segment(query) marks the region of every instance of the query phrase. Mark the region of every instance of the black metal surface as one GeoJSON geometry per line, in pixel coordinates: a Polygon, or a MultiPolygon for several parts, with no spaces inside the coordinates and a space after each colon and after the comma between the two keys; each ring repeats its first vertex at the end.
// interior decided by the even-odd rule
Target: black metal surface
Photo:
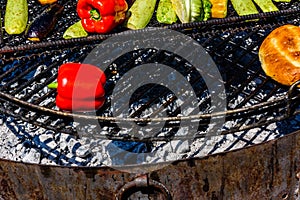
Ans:
{"type": "MultiPolygon", "coordinates": [[[[145,50],[141,49],[125,55],[117,60],[112,70],[106,72],[108,79],[106,87],[108,100],[104,107],[97,112],[98,116],[91,116],[87,113],[68,113],[59,111],[55,105],[56,90],[47,90],[47,85],[56,80],[57,68],[64,62],[81,62],[90,51],[103,40],[121,33],[123,28],[117,29],[115,33],[107,35],[92,35],[86,38],[69,40],[62,40],[63,30],[78,19],[74,10],[75,2],[69,1],[59,1],[65,6],[65,10],[55,30],[45,41],[38,43],[29,42],[22,36],[7,36],[3,30],[2,44],[0,59],[1,66],[0,77],[0,90],[1,112],[42,127],[52,130],[76,135],[77,130],[73,124],[74,118],[87,119],[96,119],[104,127],[108,127],[108,132],[98,137],[125,140],[170,140],[169,136],[182,137],[175,135],[179,124],[183,122],[192,123],[192,119],[202,119],[199,124],[199,132],[193,138],[204,137],[209,120],[220,115],[226,115],[226,122],[232,122],[230,126],[225,126],[221,129],[223,134],[231,133],[264,125],[297,116],[298,112],[299,91],[293,86],[292,97],[288,94],[289,88],[275,82],[265,75],[260,66],[258,59],[258,48],[265,37],[278,26],[289,23],[290,24],[300,25],[299,2],[294,1],[290,4],[286,3],[277,4],[281,12],[268,13],[241,17],[237,17],[231,7],[228,18],[219,20],[187,24],[178,24],[165,27],[152,20],[149,26],[174,29],[191,37],[204,47],[218,66],[223,78],[220,82],[226,87],[227,111],[223,113],[210,113],[210,97],[206,93],[202,77],[195,76],[193,67],[185,60],[169,52],[163,52],[155,49],[145,50]],[[132,99],[132,106],[142,100],[148,102],[137,109],[128,108],[132,114],[130,118],[118,119],[125,121],[135,121],[140,124],[149,121],[167,121],[163,136],[154,136],[142,138],[135,138],[131,135],[119,133],[119,128],[110,112],[109,96],[116,83],[116,71],[119,76],[124,74],[133,67],[142,64],[149,63],[153,61],[166,64],[178,70],[187,77],[191,77],[190,82],[193,86],[199,100],[199,107],[204,112],[184,117],[178,117],[181,111],[176,105],[176,96],[166,89],[161,87],[152,85],[141,88],[132,99]],[[163,118],[143,118],[143,113],[153,105],[160,105],[162,111],[167,111],[169,115],[163,118]],[[261,20],[252,22],[248,20],[257,18],[261,20]]],[[[33,1],[29,1],[31,20],[45,8],[33,1]]],[[[1,6],[3,17],[4,5],[2,1],[1,6]]],[[[99,130],[88,130],[92,132],[99,130]]]]}

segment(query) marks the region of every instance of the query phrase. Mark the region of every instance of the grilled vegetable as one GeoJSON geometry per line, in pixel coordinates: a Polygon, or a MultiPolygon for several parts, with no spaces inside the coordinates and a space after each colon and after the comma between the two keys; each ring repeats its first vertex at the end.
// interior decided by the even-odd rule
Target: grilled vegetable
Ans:
{"type": "Polygon", "coordinates": [[[40,4],[44,5],[48,4],[52,4],[57,2],[57,0],[38,0],[40,4]]]}
{"type": "Polygon", "coordinates": [[[203,2],[203,7],[204,15],[202,20],[205,21],[209,19],[210,17],[211,19],[211,11],[212,5],[210,1],[211,0],[202,0],[203,2]]]}
{"type": "Polygon", "coordinates": [[[291,2],[291,0],[272,0],[275,2],[291,2]]]}
{"type": "Polygon", "coordinates": [[[126,15],[126,11],[128,10],[128,6],[126,0],[92,0],[94,1],[88,0],[79,0],[77,4],[77,11],[78,15],[81,19],[82,25],[84,29],[88,32],[93,33],[107,33],[111,31],[118,25],[124,22],[126,15]]]}
{"type": "Polygon", "coordinates": [[[272,0],[254,0],[254,1],[260,8],[263,12],[267,12],[278,11],[279,9],[273,4],[272,0]]]}
{"type": "Polygon", "coordinates": [[[161,23],[170,24],[175,23],[178,19],[178,18],[174,9],[173,8],[171,0],[160,0],[156,11],[156,15],[157,21],[161,23]]]}
{"type": "Polygon", "coordinates": [[[142,0],[135,0],[133,4],[130,9],[129,9],[127,14],[129,15],[129,16],[124,24],[124,26],[130,29],[140,29],[145,28],[150,21],[153,15],[155,8],[156,4],[156,0],[146,0],[148,1],[142,0]]]}
{"type": "Polygon", "coordinates": [[[190,18],[188,22],[201,21],[202,21],[204,15],[203,8],[203,1],[201,0],[189,0],[187,1],[185,0],[187,6],[188,6],[187,10],[188,10],[189,13],[190,11],[190,18]]]}
{"type": "Polygon", "coordinates": [[[84,37],[88,36],[88,34],[85,30],[82,25],[81,20],[77,22],[72,25],[64,32],[63,37],[65,39],[77,38],[84,37]]]}
{"type": "Polygon", "coordinates": [[[211,17],[214,18],[225,18],[227,16],[228,4],[228,0],[210,0],[211,4],[212,4],[211,13],[211,17]]]}
{"type": "Polygon", "coordinates": [[[28,5],[27,0],[7,0],[5,13],[4,20],[5,31],[9,34],[19,34],[23,33],[26,29],[27,24],[28,20],[28,5]]]}
{"type": "Polygon", "coordinates": [[[190,3],[190,0],[184,1],[186,0],[171,0],[172,2],[172,4],[179,19],[182,23],[187,23],[189,22],[191,17],[190,15],[191,13],[190,14],[190,9],[189,4],[186,3],[190,3]]]}
{"type": "Polygon", "coordinates": [[[182,23],[186,23],[198,21],[204,21],[211,17],[211,6],[212,6],[209,0],[171,0],[176,13],[179,19],[182,23]]]}
{"type": "Polygon", "coordinates": [[[34,41],[39,41],[46,37],[53,29],[55,25],[57,22],[58,15],[63,11],[63,6],[62,6],[58,4],[54,4],[50,6],[45,10],[45,11],[31,22],[28,27],[26,31],[26,35],[29,40],[34,41]]]}
{"type": "Polygon", "coordinates": [[[57,88],[56,104],[61,110],[72,111],[87,111],[97,109],[103,105],[105,101],[105,91],[103,86],[105,85],[106,79],[104,72],[97,67],[93,65],[88,64],[72,63],[67,63],[60,66],[58,72],[57,82],[48,85],[49,88],[57,88]]]}
{"type": "Polygon", "coordinates": [[[258,12],[258,11],[255,5],[252,1],[253,0],[231,0],[231,4],[232,2],[233,7],[237,13],[237,14],[241,16],[244,15],[253,14],[257,14],[258,12]]]}

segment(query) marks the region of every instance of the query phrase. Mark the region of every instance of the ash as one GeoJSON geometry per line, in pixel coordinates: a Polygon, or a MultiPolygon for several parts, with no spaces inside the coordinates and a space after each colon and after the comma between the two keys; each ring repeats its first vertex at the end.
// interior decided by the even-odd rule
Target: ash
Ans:
{"type": "Polygon", "coordinates": [[[0,138],[0,158],[27,163],[70,166],[100,166],[123,165],[130,164],[128,160],[136,162],[137,164],[156,163],[194,157],[201,157],[217,153],[229,151],[242,148],[281,137],[292,132],[300,129],[300,116],[296,116],[292,119],[284,121],[273,123],[263,127],[255,128],[245,131],[236,132],[232,134],[221,135],[208,138],[200,138],[192,141],[184,140],[172,140],[168,142],[157,142],[150,145],[142,142],[129,142],[87,138],[77,138],[73,136],[61,133],[56,133],[15,119],[1,114],[0,119],[1,124],[0,129],[1,133],[0,138]],[[151,151],[151,157],[146,154],[142,154],[151,151]],[[135,155],[134,161],[132,155],[135,155]]]}

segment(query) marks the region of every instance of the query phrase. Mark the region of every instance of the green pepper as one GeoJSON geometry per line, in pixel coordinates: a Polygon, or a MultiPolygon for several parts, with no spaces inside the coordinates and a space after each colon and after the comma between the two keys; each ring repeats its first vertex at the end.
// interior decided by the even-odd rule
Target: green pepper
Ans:
{"type": "Polygon", "coordinates": [[[88,64],[72,63],[67,63],[60,66],[58,72],[57,82],[51,84],[47,86],[50,88],[57,88],[56,104],[58,108],[62,110],[69,111],[82,111],[97,110],[104,104],[105,100],[105,93],[104,86],[106,81],[106,77],[103,71],[97,67],[93,65],[88,64]]]}
{"type": "Polygon", "coordinates": [[[9,34],[20,34],[24,32],[26,28],[28,20],[28,5],[27,0],[7,0],[5,13],[4,20],[5,31],[9,34]]]}

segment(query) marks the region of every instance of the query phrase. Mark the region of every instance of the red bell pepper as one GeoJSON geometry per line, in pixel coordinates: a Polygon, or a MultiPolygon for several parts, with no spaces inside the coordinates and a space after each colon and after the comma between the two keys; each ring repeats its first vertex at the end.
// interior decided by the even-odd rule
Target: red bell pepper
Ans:
{"type": "Polygon", "coordinates": [[[48,85],[49,88],[57,88],[56,104],[61,110],[72,111],[82,111],[97,110],[104,104],[105,100],[105,93],[104,86],[106,82],[106,77],[103,71],[97,67],[93,65],[88,64],[72,63],[67,63],[60,66],[58,72],[57,83],[48,85]]]}
{"type": "Polygon", "coordinates": [[[126,0],[78,0],[77,7],[77,13],[81,21],[83,27],[87,32],[94,33],[101,33],[101,34],[109,32],[124,21],[126,17],[126,12],[128,9],[128,5],[126,0]]]}

